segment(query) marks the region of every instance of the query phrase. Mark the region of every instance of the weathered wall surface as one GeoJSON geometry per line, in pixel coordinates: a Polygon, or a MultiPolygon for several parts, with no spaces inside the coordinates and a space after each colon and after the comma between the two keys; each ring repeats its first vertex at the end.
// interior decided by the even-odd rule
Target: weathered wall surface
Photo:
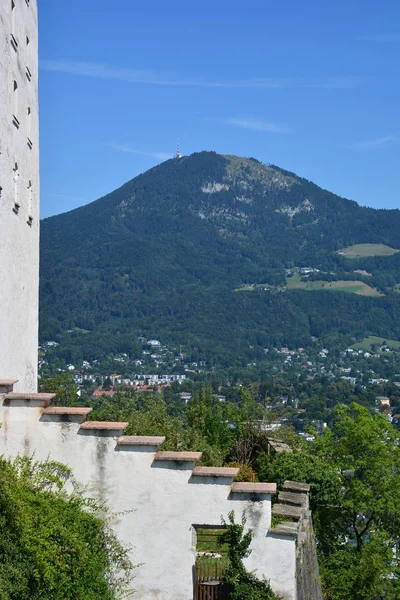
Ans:
{"type": "Polygon", "coordinates": [[[303,520],[299,540],[297,552],[297,600],[323,600],[316,546],[311,515],[310,511],[307,510],[306,516],[303,520]]]}
{"type": "Polygon", "coordinates": [[[0,260],[2,280],[0,288],[0,371],[2,376],[19,381],[15,389],[35,392],[37,384],[38,308],[39,196],[38,87],[38,60],[37,7],[36,0],[13,0],[1,0],[0,5],[0,220],[1,227],[0,242],[0,260]]]}
{"type": "Polygon", "coordinates": [[[82,409],[72,409],[75,414],[60,413],[63,409],[43,409],[43,396],[29,400],[16,396],[0,401],[0,452],[12,458],[18,454],[34,454],[37,459],[51,458],[70,465],[77,479],[87,487],[88,492],[105,501],[113,513],[118,513],[114,527],[122,543],[133,546],[132,559],[134,563],[143,563],[138,569],[134,585],[136,589],[135,600],[191,600],[193,596],[192,568],[195,560],[195,525],[220,525],[220,519],[234,509],[238,520],[245,509],[249,525],[255,532],[251,555],[247,560],[247,567],[270,580],[273,588],[284,600],[296,600],[296,543],[294,538],[270,534],[271,518],[271,495],[275,484],[255,484],[256,493],[243,492],[243,484],[232,484],[232,475],[218,469],[219,476],[205,476],[204,468],[195,467],[195,457],[186,454],[176,461],[176,454],[157,453],[157,440],[135,439],[122,436],[124,424],[108,425],[113,428],[90,429],[83,421],[82,409]]]}

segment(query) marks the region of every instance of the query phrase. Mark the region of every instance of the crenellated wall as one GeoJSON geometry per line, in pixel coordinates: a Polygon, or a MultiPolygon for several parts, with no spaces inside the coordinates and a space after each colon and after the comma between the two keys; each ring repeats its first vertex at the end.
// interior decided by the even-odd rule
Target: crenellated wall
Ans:
{"type": "Polygon", "coordinates": [[[284,600],[296,600],[296,534],[293,528],[288,531],[279,527],[271,530],[271,496],[277,491],[274,483],[233,483],[238,469],[195,467],[201,453],[187,452],[160,452],[158,448],[165,438],[122,436],[127,423],[104,423],[84,421],[90,409],[85,408],[62,408],[49,406],[52,394],[12,394],[12,382],[0,382],[0,452],[8,457],[34,454],[39,461],[49,457],[69,465],[78,481],[85,485],[89,493],[106,502],[112,512],[117,514],[114,527],[122,543],[132,546],[132,561],[140,564],[134,584],[137,592],[131,597],[137,600],[193,600],[192,568],[195,560],[194,533],[196,525],[220,525],[221,515],[226,516],[233,508],[238,519],[246,511],[249,526],[255,534],[247,567],[270,580],[273,588],[284,600]]]}

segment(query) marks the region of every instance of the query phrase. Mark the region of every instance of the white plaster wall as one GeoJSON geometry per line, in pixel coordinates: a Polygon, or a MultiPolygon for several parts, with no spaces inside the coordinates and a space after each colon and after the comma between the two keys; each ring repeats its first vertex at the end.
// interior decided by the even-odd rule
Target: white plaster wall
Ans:
{"type": "Polygon", "coordinates": [[[38,120],[38,37],[36,0],[15,0],[15,8],[11,11],[11,0],[0,0],[0,185],[2,189],[0,201],[0,260],[1,274],[0,297],[0,378],[19,379],[14,391],[35,391],[37,386],[38,306],[39,224],[39,159],[38,120]],[[16,185],[13,180],[15,163],[18,164],[19,181],[16,185]],[[16,52],[11,45],[11,32],[19,44],[16,52]],[[12,124],[14,112],[20,123],[19,129],[12,124]],[[20,204],[19,214],[15,214],[13,210],[15,200],[20,204]],[[27,66],[31,74],[31,82],[26,75],[27,66]],[[14,81],[18,82],[18,90],[14,92],[14,81]],[[28,136],[32,143],[32,150],[28,146],[28,136]],[[32,225],[28,224],[28,216],[32,216],[32,225]],[[28,106],[32,111],[28,117],[28,106]]]}
{"type": "Polygon", "coordinates": [[[267,535],[271,520],[271,495],[231,494],[230,488],[231,479],[192,476],[193,463],[183,463],[154,461],[154,448],[117,446],[118,432],[93,435],[90,431],[80,430],[77,422],[60,422],[57,417],[41,417],[42,408],[29,407],[22,400],[18,406],[0,406],[0,453],[13,457],[19,454],[35,455],[37,459],[51,458],[70,465],[77,479],[86,486],[89,492],[107,503],[113,513],[119,513],[114,526],[118,536],[124,544],[133,546],[132,559],[134,563],[144,563],[138,568],[134,586],[137,591],[132,597],[136,600],[193,600],[192,568],[194,564],[193,525],[220,525],[221,514],[226,517],[230,510],[235,509],[236,518],[240,520],[243,510],[247,511],[248,525],[254,529],[255,535],[252,545],[253,552],[247,560],[247,567],[270,580],[273,588],[285,600],[295,600],[295,539],[267,535]]]}

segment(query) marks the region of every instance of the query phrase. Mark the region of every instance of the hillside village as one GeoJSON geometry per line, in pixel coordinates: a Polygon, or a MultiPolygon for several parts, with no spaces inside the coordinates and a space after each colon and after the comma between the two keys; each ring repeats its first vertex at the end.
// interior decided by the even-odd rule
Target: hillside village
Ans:
{"type": "MultiPolygon", "coordinates": [[[[322,381],[326,385],[343,383],[347,396],[363,393],[369,406],[385,414],[390,422],[400,425],[400,343],[372,337],[339,351],[321,347],[316,339],[313,352],[300,348],[293,350],[287,347],[264,349],[264,359],[248,363],[241,368],[222,371],[212,367],[207,361],[189,361],[182,352],[182,348],[169,348],[158,340],[138,337],[142,347],[140,356],[131,357],[126,353],[111,356],[104,360],[83,361],[79,364],[67,364],[60,368],[52,352],[57,346],[57,342],[49,341],[39,347],[41,377],[50,377],[55,373],[69,373],[76,387],[77,394],[82,401],[98,401],[104,398],[112,399],[115,395],[128,393],[143,394],[173,394],[176,402],[187,403],[195,386],[212,379],[215,383],[215,398],[222,402],[232,399],[232,390],[238,387],[250,387],[259,380],[262,373],[276,383],[275,390],[271,393],[270,404],[264,402],[264,406],[271,412],[271,418],[266,426],[270,431],[283,424],[290,424],[295,426],[297,432],[307,440],[307,428],[310,424],[321,429],[324,423],[323,407],[313,408],[308,401],[322,381]],[[309,387],[300,400],[296,395],[295,389],[301,385],[309,387]]],[[[325,407],[329,408],[329,397],[325,407]]]]}

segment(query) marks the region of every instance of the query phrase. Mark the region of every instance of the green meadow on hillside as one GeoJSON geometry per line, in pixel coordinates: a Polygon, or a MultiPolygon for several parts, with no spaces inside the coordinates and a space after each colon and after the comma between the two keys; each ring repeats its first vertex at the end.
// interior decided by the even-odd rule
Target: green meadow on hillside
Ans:
{"type": "Polygon", "coordinates": [[[300,281],[297,279],[292,278],[287,284],[288,289],[302,289],[310,291],[328,290],[329,291],[341,291],[349,293],[354,293],[360,295],[377,297],[382,295],[379,291],[361,281],[350,281],[342,280],[329,282],[325,281],[300,281]]]}
{"type": "Polygon", "coordinates": [[[356,244],[342,249],[337,253],[348,258],[372,257],[375,256],[391,256],[400,251],[384,244],[365,244],[356,244]]]}
{"type": "Polygon", "coordinates": [[[376,336],[369,336],[360,342],[353,345],[352,348],[359,349],[367,351],[371,351],[373,346],[381,346],[385,342],[388,347],[393,350],[397,350],[400,349],[400,342],[398,341],[376,336]]]}

